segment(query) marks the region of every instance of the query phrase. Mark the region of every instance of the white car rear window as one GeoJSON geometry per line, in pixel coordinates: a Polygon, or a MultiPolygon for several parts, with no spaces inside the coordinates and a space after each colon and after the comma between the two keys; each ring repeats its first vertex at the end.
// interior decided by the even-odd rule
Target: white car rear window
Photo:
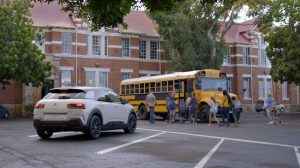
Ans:
{"type": "Polygon", "coordinates": [[[55,90],[51,90],[44,98],[45,99],[94,99],[95,93],[94,95],[94,91],[86,91],[78,89],[53,89],[55,90]]]}

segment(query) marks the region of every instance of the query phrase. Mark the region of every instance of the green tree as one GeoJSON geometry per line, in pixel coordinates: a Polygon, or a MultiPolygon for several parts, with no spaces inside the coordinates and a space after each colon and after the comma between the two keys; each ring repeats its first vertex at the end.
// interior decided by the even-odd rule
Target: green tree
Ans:
{"type": "MultiPolygon", "coordinates": [[[[77,14],[78,17],[84,18],[91,21],[91,28],[94,30],[98,30],[102,27],[114,27],[119,24],[123,24],[126,28],[126,23],[124,24],[123,20],[124,16],[128,14],[132,8],[140,8],[142,3],[149,11],[157,11],[161,10],[168,11],[172,9],[174,2],[179,2],[183,0],[87,0],[58,0],[58,2],[64,6],[63,10],[77,14]]],[[[33,0],[38,2],[49,3],[57,0],[33,0]]]]}
{"type": "Polygon", "coordinates": [[[33,42],[33,40],[38,38],[37,30],[33,28],[29,10],[30,5],[30,1],[26,0],[15,0],[13,1],[3,2],[0,5],[0,61],[0,82],[4,88],[8,85],[10,80],[17,80],[27,84],[31,83],[35,86],[40,86],[43,82],[47,82],[49,77],[51,74],[51,65],[49,62],[45,62],[45,55],[41,53],[37,46],[33,42]]]}
{"type": "Polygon", "coordinates": [[[266,0],[261,2],[259,6],[256,10],[252,11],[252,15],[257,17],[259,22],[259,28],[263,31],[265,35],[265,39],[268,43],[267,50],[267,55],[272,65],[271,72],[272,78],[276,81],[285,81],[294,82],[300,85],[300,18],[300,0],[266,0]]]}
{"type": "Polygon", "coordinates": [[[186,0],[182,3],[178,3],[171,12],[166,11],[152,12],[151,15],[158,25],[158,30],[160,34],[165,41],[164,48],[171,57],[171,61],[177,69],[184,70],[188,70],[208,68],[219,68],[223,60],[223,56],[227,49],[224,39],[224,36],[230,28],[232,24],[239,16],[239,14],[245,3],[252,3],[252,1],[237,0],[213,2],[209,1],[202,1],[186,0]],[[220,21],[223,20],[223,26],[220,30],[220,21]]]}

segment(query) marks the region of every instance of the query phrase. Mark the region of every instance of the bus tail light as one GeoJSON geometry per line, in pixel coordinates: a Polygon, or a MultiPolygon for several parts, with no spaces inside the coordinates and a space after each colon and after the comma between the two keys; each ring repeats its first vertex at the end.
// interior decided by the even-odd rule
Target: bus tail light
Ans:
{"type": "Polygon", "coordinates": [[[72,109],[85,109],[85,105],[81,103],[76,103],[78,104],[69,104],[68,103],[67,108],[72,109]]]}

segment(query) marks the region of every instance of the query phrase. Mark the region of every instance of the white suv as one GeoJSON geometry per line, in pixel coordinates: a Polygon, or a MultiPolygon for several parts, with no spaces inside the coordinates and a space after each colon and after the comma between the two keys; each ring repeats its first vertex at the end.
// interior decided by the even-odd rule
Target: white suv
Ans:
{"type": "Polygon", "coordinates": [[[41,100],[35,105],[34,114],[34,119],[33,124],[39,136],[43,139],[47,139],[51,137],[53,132],[64,131],[81,131],[94,139],[99,138],[101,131],[105,130],[122,129],[127,133],[134,133],[136,128],[137,120],[136,114],[132,105],[128,104],[110,89],[102,87],[69,87],[67,88],[57,88],[53,89],[41,100]]]}

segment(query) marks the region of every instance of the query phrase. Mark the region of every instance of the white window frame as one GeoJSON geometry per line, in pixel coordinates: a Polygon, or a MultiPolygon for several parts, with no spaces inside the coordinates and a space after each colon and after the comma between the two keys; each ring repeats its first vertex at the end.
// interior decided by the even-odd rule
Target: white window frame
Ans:
{"type": "Polygon", "coordinates": [[[229,48],[227,49],[226,50],[224,54],[223,63],[223,65],[227,65],[231,64],[231,60],[230,49],[229,48]]]}
{"type": "Polygon", "coordinates": [[[86,79],[86,86],[90,86],[95,87],[96,85],[96,75],[97,71],[85,71],[86,79]],[[88,73],[93,73],[94,79],[91,80],[93,80],[93,84],[91,85],[89,85],[89,82],[87,76],[88,78],[88,73]]]}
{"type": "Polygon", "coordinates": [[[259,99],[264,99],[266,95],[266,78],[258,78],[258,85],[259,95],[259,99]]]}
{"type": "Polygon", "coordinates": [[[61,53],[66,54],[66,53],[71,54],[72,52],[72,33],[68,32],[62,32],[61,35],[61,40],[62,44],[61,53]]]}
{"type": "Polygon", "coordinates": [[[90,71],[96,72],[95,73],[95,86],[97,87],[101,86],[102,87],[108,87],[109,85],[108,86],[109,82],[109,75],[110,69],[106,68],[92,68],[86,67],[84,68],[85,72],[90,71]],[[103,72],[107,73],[106,80],[105,78],[106,82],[104,85],[105,86],[101,85],[101,73],[103,72]]]}
{"type": "Polygon", "coordinates": [[[92,47],[91,45],[92,51],[92,55],[101,55],[101,45],[102,47],[101,42],[101,36],[99,35],[94,35],[90,38],[92,38],[92,47]]]}
{"type": "Polygon", "coordinates": [[[227,82],[228,88],[228,92],[232,92],[232,87],[233,89],[232,85],[233,87],[233,76],[228,76],[227,74],[227,82]]]}
{"type": "Polygon", "coordinates": [[[142,59],[146,59],[147,55],[147,41],[145,40],[140,40],[139,47],[139,58],[142,59]]]}
{"type": "Polygon", "coordinates": [[[159,41],[157,41],[151,40],[150,43],[150,59],[153,60],[158,60],[159,59],[158,56],[159,45],[159,41]]]}
{"type": "Polygon", "coordinates": [[[129,57],[130,58],[131,57],[130,48],[130,38],[124,37],[122,39],[122,57],[129,57]]]}
{"type": "Polygon", "coordinates": [[[122,80],[129,79],[133,78],[132,77],[132,73],[130,72],[122,72],[122,80]]]}
{"type": "Polygon", "coordinates": [[[288,84],[286,81],[281,84],[282,86],[282,100],[289,100],[288,95],[288,84]]]}
{"type": "Polygon", "coordinates": [[[242,56],[243,54],[242,59],[242,63],[245,64],[249,64],[250,60],[249,62],[250,56],[250,47],[243,47],[242,49],[243,53],[242,56]]]}
{"type": "Polygon", "coordinates": [[[243,94],[244,95],[244,99],[247,100],[251,99],[251,77],[243,77],[243,89],[246,89],[243,94]]]}
{"type": "Polygon", "coordinates": [[[65,87],[69,86],[72,86],[72,70],[67,69],[63,69],[62,71],[61,69],[61,86],[67,86],[65,87]],[[65,84],[64,85],[65,81],[69,83],[66,85],[65,84]],[[70,75],[66,77],[65,76],[65,75],[70,75]],[[65,80],[65,78],[68,79],[70,80],[65,80]]]}
{"type": "Polygon", "coordinates": [[[259,51],[260,55],[259,53],[260,56],[259,61],[260,65],[268,65],[267,59],[266,52],[265,48],[261,48],[259,51]]]}

